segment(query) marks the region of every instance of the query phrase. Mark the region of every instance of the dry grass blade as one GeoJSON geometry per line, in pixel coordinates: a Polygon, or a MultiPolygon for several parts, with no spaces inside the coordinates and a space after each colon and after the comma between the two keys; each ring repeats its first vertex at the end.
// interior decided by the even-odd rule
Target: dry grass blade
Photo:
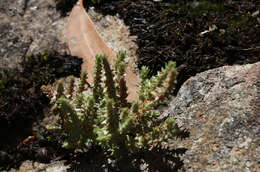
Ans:
{"type": "MultiPolygon", "coordinates": [[[[101,38],[97,32],[95,26],[86,12],[83,6],[83,1],[79,0],[72,10],[67,24],[67,42],[72,56],[77,56],[83,59],[82,70],[87,70],[88,74],[89,72],[88,82],[92,83],[93,81],[94,64],[95,60],[95,56],[99,54],[106,54],[109,58],[110,64],[116,57],[115,53],[111,50],[101,38]]],[[[137,85],[140,83],[140,78],[135,74],[134,74],[132,69],[129,65],[126,71],[126,84],[128,88],[128,98],[127,96],[128,101],[132,101],[137,99],[138,95],[137,96],[137,91],[139,90],[137,85]]]]}

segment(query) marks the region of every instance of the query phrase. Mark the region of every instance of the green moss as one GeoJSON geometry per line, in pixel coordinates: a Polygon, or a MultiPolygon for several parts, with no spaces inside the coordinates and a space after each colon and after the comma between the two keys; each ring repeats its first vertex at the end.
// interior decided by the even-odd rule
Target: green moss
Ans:
{"type": "Polygon", "coordinates": [[[231,27],[236,28],[246,29],[250,27],[252,24],[249,20],[249,17],[245,15],[238,15],[234,17],[229,20],[231,24],[231,27]]]}
{"type": "Polygon", "coordinates": [[[7,82],[7,78],[2,74],[4,73],[0,71],[0,90],[4,89],[7,87],[5,86],[7,82]]]}
{"type": "Polygon", "coordinates": [[[212,2],[210,1],[202,0],[197,3],[200,3],[196,6],[191,8],[189,12],[188,11],[188,16],[193,17],[197,17],[202,15],[205,14],[209,13],[210,11],[219,12],[223,9],[222,5],[217,3],[212,2]]]}

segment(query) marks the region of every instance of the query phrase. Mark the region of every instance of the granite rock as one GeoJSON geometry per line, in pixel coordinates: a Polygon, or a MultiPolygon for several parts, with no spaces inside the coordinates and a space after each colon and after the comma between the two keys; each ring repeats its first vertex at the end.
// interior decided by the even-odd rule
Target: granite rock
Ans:
{"type": "Polygon", "coordinates": [[[21,62],[23,57],[45,51],[50,51],[55,50],[62,54],[69,52],[65,43],[65,26],[67,18],[61,17],[60,13],[56,11],[56,9],[54,1],[50,0],[1,0],[0,5],[0,50],[0,69],[11,68],[15,68],[19,67],[19,62],[21,62]]]}
{"type": "Polygon", "coordinates": [[[174,101],[171,102],[169,108],[164,115],[175,117],[179,125],[183,128],[187,129],[190,133],[190,138],[183,140],[179,140],[174,144],[178,147],[184,147],[188,149],[182,158],[184,162],[184,171],[259,171],[260,167],[260,62],[241,66],[225,66],[204,72],[192,77],[183,84],[174,101]]]}
{"type": "MultiPolygon", "coordinates": [[[[65,165],[65,162],[63,161],[57,161],[50,163],[46,164],[35,162],[34,162],[27,160],[28,161],[24,161],[19,168],[20,169],[12,169],[8,171],[11,172],[44,172],[67,172],[70,167],[69,165],[65,165]]],[[[4,170],[3,172],[5,172],[4,170]]]]}
{"type": "MultiPolygon", "coordinates": [[[[22,61],[22,57],[33,54],[45,51],[52,51],[54,50],[61,54],[68,54],[69,51],[66,45],[66,24],[69,16],[61,16],[60,12],[56,10],[56,6],[54,0],[1,0],[0,5],[0,69],[7,68],[12,68],[19,67],[19,63],[22,61]]],[[[130,35],[129,28],[125,26],[124,22],[117,16],[109,16],[111,15],[103,16],[102,14],[95,12],[94,7],[88,9],[88,12],[96,27],[98,32],[107,45],[116,52],[120,50],[126,50],[128,59],[135,67],[137,45],[135,44],[136,37],[130,35]]]]}

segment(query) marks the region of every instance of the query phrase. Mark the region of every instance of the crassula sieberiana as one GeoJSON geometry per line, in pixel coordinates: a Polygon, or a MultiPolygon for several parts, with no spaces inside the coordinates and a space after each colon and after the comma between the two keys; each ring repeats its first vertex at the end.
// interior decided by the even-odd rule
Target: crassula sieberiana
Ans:
{"type": "Polygon", "coordinates": [[[92,84],[87,83],[87,72],[82,72],[80,79],[73,77],[69,77],[66,86],[62,80],[58,81],[55,89],[50,89],[43,85],[42,90],[51,98],[53,105],[52,112],[59,116],[59,121],[48,128],[51,130],[58,131],[65,133],[68,139],[62,145],[67,148],[86,150],[87,145],[98,145],[109,155],[120,157],[127,153],[135,153],[141,150],[150,150],[159,146],[161,142],[166,142],[176,136],[180,131],[173,118],[169,118],[165,121],[158,121],[159,113],[156,109],[160,103],[162,103],[173,89],[177,73],[176,67],[174,62],[169,62],[166,66],[157,76],[147,79],[148,67],[143,67],[141,71],[141,81],[140,86],[139,99],[132,102],[127,102],[127,89],[125,79],[125,71],[127,66],[125,62],[125,52],[122,51],[117,54],[117,58],[112,66],[110,65],[105,55],[100,55],[96,56],[95,65],[94,80],[92,84]]]}

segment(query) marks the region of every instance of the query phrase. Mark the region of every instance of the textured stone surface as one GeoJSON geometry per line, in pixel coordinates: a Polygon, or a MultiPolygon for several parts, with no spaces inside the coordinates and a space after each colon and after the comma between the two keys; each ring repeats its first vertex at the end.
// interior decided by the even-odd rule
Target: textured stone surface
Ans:
{"type": "Polygon", "coordinates": [[[0,5],[0,68],[9,68],[18,67],[18,64],[24,56],[39,52],[55,50],[62,54],[68,51],[65,45],[65,30],[66,18],[62,18],[55,8],[55,3],[51,0],[1,0],[0,5]]]}
{"type": "Polygon", "coordinates": [[[137,37],[133,35],[130,35],[129,27],[126,26],[123,20],[116,16],[107,15],[105,16],[101,14],[96,12],[94,8],[89,8],[88,13],[94,23],[97,30],[97,31],[101,37],[106,43],[108,47],[109,47],[116,53],[121,50],[123,50],[127,52],[126,56],[126,61],[128,62],[135,67],[135,62],[137,61],[137,57],[136,52],[138,48],[136,41],[137,37]]]}
{"type": "Polygon", "coordinates": [[[177,119],[179,125],[189,130],[190,134],[190,138],[180,141],[176,143],[178,147],[184,147],[188,149],[183,158],[185,164],[183,168],[187,171],[259,171],[260,167],[260,62],[241,66],[227,66],[211,70],[198,74],[185,82],[174,101],[172,102],[166,115],[174,115],[177,119]]]}
{"type": "Polygon", "coordinates": [[[64,161],[57,161],[52,163],[46,164],[35,162],[30,161],[26,161],[24,162],[23,162],[19,169],[12,169],[8,171],[11,172],[67,172],[69,168],[69,166],[67,165],[65,165],[64,161]]]}
{"type": "MultiPolygon", "coordinates": [[[[56,9],[55,4],[53,0],[1,0],[0,5],[0,69],[7,68],[19,67],[18,63],[21,61],[22,57],[40,52],[56,50],[61,54],[69,53],[66,43],[65,27],[68,17],[62,17],[56,9]]],[[[104,16],[94,11],[94,8],[89,8],[88,13],[95,24],[98,32],[110,48],[112,48],[115,52],[126,49],[129,61],[135,62],[137,46],[134,42],[136,37],[130,35],[129,29],[124,24],[117,16],[104,16]]]]}

